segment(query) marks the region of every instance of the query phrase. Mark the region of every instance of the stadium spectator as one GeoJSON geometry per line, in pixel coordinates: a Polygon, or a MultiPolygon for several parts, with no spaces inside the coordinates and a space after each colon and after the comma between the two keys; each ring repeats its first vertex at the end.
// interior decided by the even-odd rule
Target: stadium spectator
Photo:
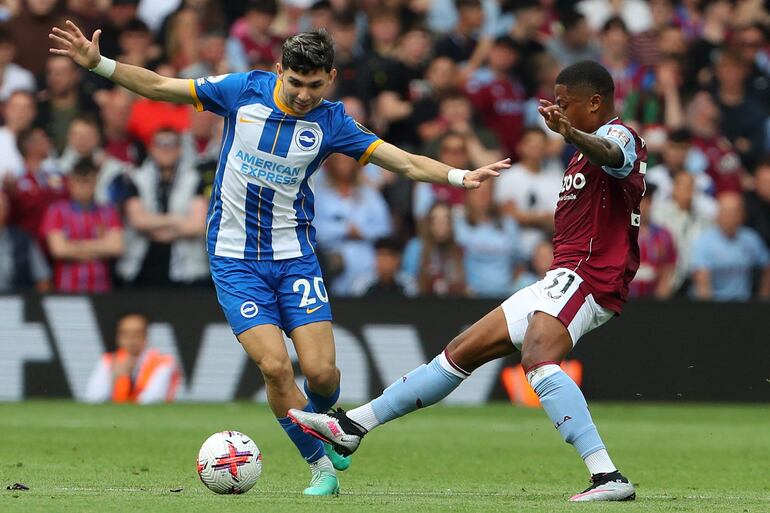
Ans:
{"type": "Polygon", "coordinates": [[[194,160],[196,164],[213,160],[217,160],[219,152],[223,125],[221,118],[210,112],[204,111],[196,114],[194,106],[187,106],[190,111],[190,129],[182,134],[182,142],[183,154],[194,160]]]}
{"type": "Polygon", "coordinates": [[[544,131],[535,127],[526,129],[518,147],[519,161],[497,179],[495,185],[495,202],[505,215],[516,221],[520,227],[519,250],[521,258],[529,259],[538,243],[549,237],[553,230],[554,214],[564,173],[558,164],[546,158],[548,139],[544,131]]]}
{"type": "Polygon", "coordinates": [[[97,166],[98,172],[95,194],[95,201],[101,204],[112,203],[117,200],[111,187],[115,179],[127,171],[127,166],[118,160],[107,155],[100,146],[100,137],[99,126],[95,120],[85,117],[78,117],[73,120],[68,130],[67,145],[58,160],[58,168],[63,174],[68,175],[78,162],[84,159],[89,159],[97,166]]]}
{"type": "Polygon", "coordinates": [[[454,28],[436,42],[435,49],[436,56],[444,56],[461,65],[471,61],[478,43],[479,33],[484,23],[484,14],[480,0],[455,0],[455,5],[458,14],[458,18],[454,28]]]}
{"type": "Polygon", "coordinates": [[[600,62],[610,72],[615,84],[615,105],[618,113],[622,113],[625,108],[626,98],[634,91],[640,88],[645,77],[646,70],[633,60],[631,56],[631,35],[624,20],[619,17],[611,17],[605,23],[601,32],[601,53],[600,62]]]}
{"type": "Polygon", "coordinates": [[[243,18],[235,22],[231,28],[229,38],[227,42],[227,61],[236,71],[246,71],[250,69],[270,69],[280,55],[280,48],[282,40],[273,33],[273,23],[278,12],[278,6],[276,0],[250,0],[246,5],[243,18]]]}
{"type": "Polygon", "coordinates": [[[416,285],[409,275],[400,270],[401,266],[403,246],[396,238],[380,238],[374,244],[376,258],[374,272],[369,276],[363,278],[354,285],[354,295],[377,299],[411,297],[417,294],[416,285]]]}
{"type": "Polygon", "coordinates": [[[165,25],[165,30],[159,34],[163,37],[165,53],[162,59],[176,70],[183,69],[197,61],[199,45],[199,40],[202,30],[202,13],[186,6],[171,15],[165,25]]]}
{"type": "Polygon", "coordinates": [[[424,138],[430,141],[424,147],[425,152],[430,155],[438,153],[440,137],[449,132],[460,134],[466,138],[470,158],[475,162],[501,160],[503,156],[499,149],[498,137],[477,120],[474,116],[472,105],[466,96],[458,92],[445,94],[438,105],[438,116],[420,126],[421,130],[435,134],[435,136],[424,138]]]}
{"type": "MultiPolygon", "coordinates": [[[[414,185],[413,214],[418,220],[422,220],[437,200],[446,203],[455,208],[464,204],[465,190],[445,184],[437,184],[419,183],[414,185]]],[[[448,132],[439,139],[438,159],[454,168],[463,169],[476,169],[476,163],[470,154],[468,140],[464,135],[452,132],[448,132]]]]}
{"type": "Polygon", "coordinates": [[[44,238],[40,232],[40,227],[47,209],[52,203],[67,197],[67,193],[64,178],[58,171],[55,160],[50,158],[51,150],[51,141],[41,128],[33,128],[19,134],[18,139],[18,145],[24,161],[24,174],[19,177],[13,177],[6,175],[3,185],[9,196],[11,204],[10,224],[18,226],[37,239],[42,248],[46,248],[44,238]]]}
{"type": "Polygon", "coordinates": [[[542,279],[550,268],[553,261],[553,247],[550,240],[540,242],[534,249],[531,259],[525,262],[525,264],[519,266],[513,288],[513,292],[520,290],[542,279]]]}
{"type": "Polygon", "coordinates": [[[693,200],[696,209],[709,219],[713,219],[717,212],[716,202],[711,195],[714,189],[713,181],[704,171],[705,164],[702,154],[698,151],[693,152],[692,133],[686,128],[672,130],[668,135],[666,144],[662,148],[662,163],[649,168],[645,180],[647,184],[654,185],[656,189],[655,202],[666,201],[671,198],[675,175],[679,173],[690,173],[694,177],[696,189],[693,200]]]}
{"type": "Polygon", "coordinates": [[[133,20],[137,18],[138,6],[141,0],[111,0],[109,8],[106,13],[106,19],[103,23],[102,28],[102,34],[100,38],[100,48],[104,54],[113,58],[120,53],[120,46],[119,41],[121,34],[127,25],[133,20]]]}
{"type": "Polygon", "coordinates": [[[43,254],[34,238],[24,231],[14,226],[9,226],[7,222],[9,217],[10,202],[6,193],[0,189],[0,292],[6,293],[33,288],[41,293],[46,292],[50,289],[50,270],[43,254]]]}
{"type": "Polygon", "coordinates": [[[524,113],[526,101],[526,93],[523,85],[511,75],[519,55],[516,45],[509,37],[505,36],[495,40],[488,57],[487,66],[475,72],[466,85],[466,92],[485,125],[495,132],[506,155],[516,159],[516,148],[524,127],[524,113]]]}
{"type": "Polygon", "coordinates": [[[745,173],[739,157],[735,152],[729,140],[722,135],[719,119],[719,109],[710,93],[706,91],[698,91],[686,107],[687,125],[693,136],[693,145],[695,150],[701,154],[699,158],[703,163],[704,168],[714,183],[715,194],[720,194],[727,191],[738,192],[742,191],[742,178],[745,173]]]}
{"type": "Polygon", "coordinates": [[[660,43],[661,35],[666,28],[672,26],[675,20],[675,14],[672,2],[671,0],[648,0],[649,8],[651,16],[651,25],[647,29],[632,35],[631,44],[631,55],[635,62],[644,67],[653,67],[658,64],[663,52],[660,43]]]}
{"type": "Polygon", "coordinates": [[[629,297],[654,297],[660,299],[666,299],[673,294],[673,279],[677,258],[677,252],[671,235],[666,228],[651,222],[651,206],[656,190],[655,186],[649,184],[640,203],[640,210],[641,218],[638,239],[640,254],[640,263],[635,277],[629,285],[629,297]]]}
{"type": "Polygon", "coordinates": [[[128,164],[137,164],[140,159],[140,152],[137,143],[128,132],[128,123],[131,113],[131,108],[134,101],[132,94],[122,87],[117,86],[109,92],[105,92],[98,97],[101,125],[104,138],[104,149],[106,154],[128,164]]]}
{"type": "Polygon", "coordinates": [[[735,35],[735,44],[736,50],[749,67],[749,77],[747,82],[749,95],[763,103],[765,110],[770,109],[770,81],[767,77],[770,73],[770,57],[766,32],[767,28],[761,21],[754,21],[750,24],[737,28],[735,35]]]}
{"type": "Polygon", "coordinates": [[[595,30],[598,30],[605,25],[608,20],[613,17],[617,17],[622,20],[632,33],[639,33],[649,29],[652,25],[653,21],[652,15],[648,2],[644,0],[582,0],[577,3],[576,10],[586,16],[590,26],[595,30]]]}
{"type": "Polygon", "coordinates": [[[338,75],[334,85],[336,98],[356,97],[362,100],[366,99],[367,78],[362,65],[364,50],[359,41],[356,13],[352,10],[337,12],[330,28],[330,32],[335,42],[335,65],[338,75]]]}
{"type": "Polygon", "coordinates": [[[745,168],[750,169],[758,162],[765,150],[766,135],[765,128],[767,114],[762,103],[750,97],[747,92],[747,79],[751,70],[740,54],[726,49],[719,57],[716,64],[716,86],[715,95],[719,108],[719,123],[722,133],[731,141],[745,168]]]}
{"type": "Polygon", "coordinates": [[[21,91],[34,92],[36,88],[35,80],[31,72],[14,63],[13,61],[16,51],[16,45],[12,34],[4,27],[0,25],[0,103],[5,102],[14,91],[21,91]]]}
{"type": "Polygon", "coordinates": [[[674,244],[677,249],[677,260],[673,278],[672,287],[674,291],[679,291],[690,274],[690,252],[695,239],[699,237],[701,233],[709,228],[713,217],[710,211],[705,212],[696,200],[695,185],[695,178],[690,173],[680,172],[674,176],[671,197],[667,199],[656,199],[652,205],[651,218],[652,222],[667,229],[673,238],[674,244]]]}
{"type": "Polygon", "coordinates": [[[56,151],[62,152],[66,144],[67,131],[72,120],[78,116],[97,113],[97,108],[90,95],[81,90],[81,70],[71,59],[61,56],[50,56],[46,63],[45,83],[46,89],[41,92],[42,101],[38,102],[38,116],[35,124],[44,128],[52,139],[56,151]]]}
{"type": "Polygon", "coordinates": [[[334,154],[324,163],[323,179],[316,182],[315,201],[317,240],[327,262],[329,288],[334,294],[343,296],[352,294],[354,283],[368,274],[375,265],[375,252],[372,244],[378,239],[390,235],[392,229],[390,215],[387,205],[378,191],[362,182],[360,174],[360,166],[355,160],[340,154],[334,154]]]}
{"type": "Polygon", "coordinates": [[[511,4],[515,21],[510,27],[508,35],[518,51],[518,57],[514,70],[515,74],[524,86],[528,94],[533,94],[535,86],[534,78],[536,69],[536,62],[546,50],[545,46],[541,43],[543,26],[547,19],[548,13],[539,0],[518,0],[511,4]]]}
{"type": "Polygon", "coordinates": [[[769,249],[770,247],[770,160],[765,160],[757,166],[754,175],[754,190],[746,193],[745,202],[747,214],[746,225],[756,231],[762,238],[769,249]]]}
{"type": "Polygon", "coordinates": [[[594,38],[585,16],[576,12],[566,12],[562,19],[563,30],[562,34],[547,41],[546,48],[550,54],[558,59],[561,66],[565,67],[583,60],[598,60],[600,55],[600,49],[597,42],[594,38]]]}
{"type": "Polygon", "coordinates": [[[153,44],[152,35],[147,25],[141,19],[133,19],[126,24],[120,34],[119,41],[120,52],[117,57],[120,62],[143,67],[155,67],[159,61],[160,53],[160,49],[153,44]]]}
{"type": "Polygon", "coordinates": [[[417,283],[419,294],[424,295],[451,296],[463,296],[467,293],[462,249],[455,240],[451,206],[444,202],[437,202],[431,207],[421,228],[422,235],[409,241],[404,251],[402,269],[409,277],[417,283]]]}
{"type": "Polygon", "coordinates": [[[16,91],[9,96],[2,108],[3,117],[5,124],[0,129],[0,154],[2,158],[0,165],[0,180],[7,174],[17,177],[24,173],[24,163],[17,141],[19,134],[30,129],[36,116],[36,104],[33,95],[24,91],[16,91]]]}
{"type": "Polygon", "coordinates": [[[718,52],[726,43],[731,30],[730,26],[732,11],[732,3],[728,0],[716,0],[703,3],[698,23],[697,36],[689,45],[687,57],[688,67],[687,77],[689,77],[688,89],[707,87],[713,78],[712,62],[714,54],[718,52]]]}
{"type": "Polygon", "coordinates": [[[455,233],[457,244],[463,249],[465,274],[469,295],[479,297],[506,297],[512,294],[514,283],[514,272],[516,263],[519,232],[516,222],[509,217],[501,214],[492,199],[493,191],[492,183],[488,183],[477,189],[465,192],[465,211],[457,211],[454,220],[455,233]]]}
{"type": "Polygon", "coordinates": [[[7,27],[16,42],[16,52],[15,63],[32,73],[36,77],[43,74],[49,54],[48,45],[40,42],[46,41],[51,27],[58,25],[64,21],[63,3],[56,0],[22,0],[23,4],[18,15],[9,21],[7,27]]]}
{"type": "Polygon", "coordinates": [[[122,316],[117,322],[116,339],[117,350],[103,355],[92,372],[87,384],[83,400],[90,403],[101,403],[105,402],[147,404],[174,401],[180,380],[180,373],[178,364],[172,356],[148,347],[148,318],[140,313],[130,313],[122,316]]]}
{"type": "Polygon", "coordinates": [[[70,198],[53,204],[47,210],[41,229],[46,238],[50,254],[54,263],[54,291],[68,293],[102,293],[110,291],[112,287],[110,260],[119,257],[123,251],[123,233],[121,223],[115,209],[107,205],[100,205],[95,202],[95,193],[99,169],[91,159],[82,159],[76,163],[69,174],[67,182],[70,198]]]}
{"type": "Polygon", "coordinates": [[[222,75],[236,70],[227,62],[226,47],[226,37],[222,32],[214,31],[205,33],[201,36],[198,60],[185,68],[179,74],[180,77],[185,78],[196,79],[202,77],[222,75]]]}
{"type": "Polygon", "coordinates": [[[437,117],[440,113],[440,105],[447,98],[458,95],[457,65],[447,57],[439,57],[432,60],[425,72],[423,81],[419,82],[419,93],[414,105],[414,122],[419,136],[423,144],[434,142],[447,130],[437,117]]]}
{"type": "Polygon", "coordinates": [[[692,296],[701,300],[732,301],[748,301],[752,295],[752,279],[754,271],[759,271],[758,295],[762,298],[770,298],[770,253],[762,240],[754,230],[742,225],[745,218],[743,199],[738,193],[726,192],[719,196],[719,212],[716,225],[702,233],[694,242],[690,258],[693,277],[692,296]]]}
{"type": "Polygon", "coordinates": [[[117,272],[124,281],[135,286],[160,287],[176,284],[192,284],[206,282],[208,275],[208,264],[203,239],[207,206],[207,200],[203,195],[205,185],[190,159],[182,159],[180,135],[172,129],[160,129],[153,138],[148,158],[143,165],[131,173],[127,183],[125,252],[117,265],[117,272]]]}

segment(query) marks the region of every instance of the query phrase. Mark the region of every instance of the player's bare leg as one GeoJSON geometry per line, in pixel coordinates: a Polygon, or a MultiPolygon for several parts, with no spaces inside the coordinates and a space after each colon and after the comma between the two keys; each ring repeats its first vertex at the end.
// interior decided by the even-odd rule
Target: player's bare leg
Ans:
{"type": "MultiPolygon", "coordinates": [[[[336,404],[340,393],[340,372],[336,365],[336,354],[331,321],[321,321],[307,324],[294,329],[290,334],[298,356],[301,370],[306,379],[304,387],[308,400],[307,410],[320,413],[328,411],[336,404]]],[[[337,470],[346,470],[350,465],[350,457],[338,454],[329,443],[325,443],[325,451],[337,470]]]]}
{"type": "Polygon", "coordinates": [[[252,360],[256,363],[264,377],[268,402],[279,423],[305,459],[310,464],[312,476],[311,485],[303,493],[310,495],[330,495],[339,492],[339,487],[333,466],[324,452],[323,444],[296,427],[287,416],[287,411],[292,408],[304,409],[307,405],[307,401],[295,383],[292,365],[281,332],[277,326],[267,324],[256,326],[238,335],[238,339],[252,360]]]}
{"type": "Polygon", "coordinates": [[[379,425],[419,409],[436,403],[451,393],[473,370],[487,362],[512,353],[515,349],[510,339],[502,309],[498,307],[453,340],[442,353],[430,362],[415,369],[388,387],[381,396],[366,404],[347,412],[339,410],[335,413],[313,414],[298,410],[290,410],[289,416],[307,432],[332,444],[339,453],[352,453],[357,449],[363,436],[379,425]]]}
{"type": "Polygon", "coordinates": [[[522,348],[522,362],[528,381],[539,397],[543,407],[564,439],[574,446],[586,464],[592,476],[592,485],[583,492],[572,497],[571,501],[618,500],[633,500],[635,496],[634,486],[617,471],[609,456],[594,424],[583,395],[579,388],[569,376],[560,369],[559,364],[573,348],[571,336],[560,320],[543,312],[536,312],[529,321],[522,348]]]}

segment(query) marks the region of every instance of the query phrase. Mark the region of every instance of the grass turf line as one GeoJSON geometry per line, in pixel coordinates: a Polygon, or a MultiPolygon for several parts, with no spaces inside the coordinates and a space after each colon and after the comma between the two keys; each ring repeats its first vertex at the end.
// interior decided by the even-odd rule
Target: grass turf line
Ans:
{"type": "Polygon", "coordinates": [[[220,404],[183,404],[143,407],[109,405],[91,406],[62,401],[36,401],[14,404],[0,404],[0,512],[184,512],[214,510],[232,512],[278,511],[305,512],[451,511],[472,512],[518,511],[729,512],[770,512],[770,409],[766,405],[592,404],[592,413],[616,464],[637,486],[637,502],[618,504],[568,504],[566,498],[587,486],[587,472],[572,448],[565,445],[542,411],[499,405],[466,408],[434,407],[379,428],[367,438],[348,472],[341,473],[342,496],[335,498],[305,498],[300,495],[309,480],[309,471],[265,406],[248,403],[220,404]],[[255,440],[264,454],[264,473],[254,489],[241,496],[218,496],[208,491],[197,479],[194,463],[200,445],[210,433],[227,429],[243,431],[255,440]],[[4,487],[17,481],[29,485],[30,491],[7,491],[4,487]]]}

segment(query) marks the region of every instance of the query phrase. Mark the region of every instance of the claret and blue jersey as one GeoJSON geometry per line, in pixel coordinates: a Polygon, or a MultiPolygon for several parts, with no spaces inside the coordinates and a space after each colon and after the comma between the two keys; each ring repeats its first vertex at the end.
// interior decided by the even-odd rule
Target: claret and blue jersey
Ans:
{"type": "Polygon", "coordinates": [[[273,72],[253,71],[198,79],[189,82],[197,110],[208,110],[224,117],[225,125],[217,172],[207,219],[207,248],[211,255],[252,260],[280,260],[305,256],[314,252],[315,234],[311,223],[314,216],[313,176],[325,158],[333,152],[342,153],[365,163],[381,140],[345,114],[343,104],[325,101],[304,116],[297,116],[279,97],[280,83],[273,72]]]}
{"type": "Polygon", "coordinates": [[[208,110],[225,118],[225,123],[217,171],[207,218],[207,248],[210,256],[212,276],[220,303],[235,335],[259,324],[275,324],[289,333],[296,327],[312,322],[331,320],[331,312],[319,265],[315,255],[313,176],[330,153],[342,153],[365,163],[382,140],[345,114],[343,104],[324,101],[304,116],[298,115],[282,102],[279,94],[281,85],[275,74],[262,70],[190,80],[190,92],[198,110],[208,110]]]}

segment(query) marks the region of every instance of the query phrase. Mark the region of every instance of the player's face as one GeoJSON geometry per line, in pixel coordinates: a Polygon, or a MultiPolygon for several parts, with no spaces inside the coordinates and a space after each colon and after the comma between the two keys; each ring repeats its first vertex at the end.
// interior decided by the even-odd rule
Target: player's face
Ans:
{"type": "Polygon", "coordinates": [[[554,89],[555,95],[555,104],[561,108],[573,127],[585,132],[591,133],[598,128],[593,119],[601,104],[601,96],[596,94],[592,94],[581,88],[570,88],[562,84],[557,84],[554,89]]]}
{"type": "Polygon", "coordinates": [[[295,112],[301,115],[306,114],[320,103],[336,77],[336,68],[327,73],[323,68],[304,75],[291,69],[283,69],[279,62],[277,69],[279,78],[282,82],[280,93],[282,101],[295,112]]]}

